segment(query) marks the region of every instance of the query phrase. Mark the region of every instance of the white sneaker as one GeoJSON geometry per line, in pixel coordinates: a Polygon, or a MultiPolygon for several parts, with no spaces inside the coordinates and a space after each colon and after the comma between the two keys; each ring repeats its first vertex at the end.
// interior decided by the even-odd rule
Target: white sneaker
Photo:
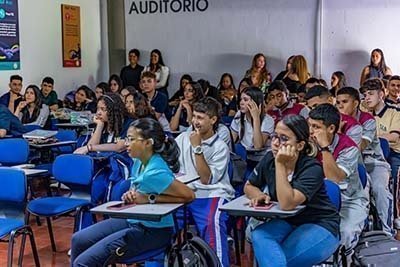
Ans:
{"type": "Polygon", "coordinates": [[[67,254],[70,258],[71,254],[71,249],[69,249],[67,253],[67,254]]]}

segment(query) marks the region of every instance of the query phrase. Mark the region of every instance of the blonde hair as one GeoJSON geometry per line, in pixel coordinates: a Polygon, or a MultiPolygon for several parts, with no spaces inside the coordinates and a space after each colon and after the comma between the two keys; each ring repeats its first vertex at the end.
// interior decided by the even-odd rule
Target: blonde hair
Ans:
{"type": "Polygon", "coordinates": [[[301,55],[297,55],[293,58],[292,63],[292,72],[296,74],[298,76],[300,84],[305,84],[305,83],[309,77],[309,73],[306,59],[301,55]]]}

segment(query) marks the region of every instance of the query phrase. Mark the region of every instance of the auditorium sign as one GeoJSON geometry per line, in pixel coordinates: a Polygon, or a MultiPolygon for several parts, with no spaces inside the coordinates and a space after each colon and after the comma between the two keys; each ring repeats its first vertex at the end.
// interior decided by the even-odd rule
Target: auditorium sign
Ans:
{"type": "Polygon", "coordinates": [[[129,15],[149,14],[161,14],[165,13],[168,14],[175,13],[198,12],[203,12],[207,10],[209,5],[208,0],[146,0],[132,0],[129,5],[129,15]]]}

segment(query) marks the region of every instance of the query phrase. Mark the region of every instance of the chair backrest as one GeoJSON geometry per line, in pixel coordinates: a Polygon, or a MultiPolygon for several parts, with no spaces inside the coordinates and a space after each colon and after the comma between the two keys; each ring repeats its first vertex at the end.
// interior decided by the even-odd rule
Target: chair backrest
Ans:
{"type": "Polygon", "coordinates": [[[27,140],[20,138],[8,138],[4,139],[0,139],[0,161],[1,165],[8,166],[16,165],[26,163],[28,162],[29,152],[29,144],[27,140]]]}
{"type": "Polygon", "coordinates": [[[363,188],[365,188],[367,183],[367,173],[364,165],[362,164],[358,164],[358,171],[360,180],[363,188]]]}
{"type": "MultiPolygon", "coordinates": [[[[56,139],[61,142],[66,141],[77,141],[78,138],[77,133],[75,130],[59,130],[55,136],[56,139]]],[[[61,146],[53,149],[57,154],[57,152],[60,154],[66,154],[73,153],[75,147],[74,145],[72,146],[61,146]]]]}
{"type": "Polygon", "coordinates": [[[8,167],[0,167],[0,182],[1,186],[0,191],[0,217],[11,218],[23,220],[25,219],[25,210],[27,191],[27,180],[25,175],[22,170],[8,167]]]}
{"type": "Polygon", "coordinates": [[[56,158],[53,164],[53,174],[55,178],[60,182],[69,185],[77,185],[88,186],[91,184],[94,174],[93,159],[89,156],[85,155],[69,154],[61,155],[56,158]]]}
{"type": "Polygon", "coordinates": [[[385,159],[387,160],[389,158],[390,152],[390,146],[388,140],[384,138],[379,138],[381,148],[385,159]]]}
{"type": "Polygon", "coordinates": [[[339,186],[335,183],[327,179],[325,179],[325,186],[327,194],[330,200],[335,206],[338,211],[340,211],[341,205],[341,192],[339,186]]]}

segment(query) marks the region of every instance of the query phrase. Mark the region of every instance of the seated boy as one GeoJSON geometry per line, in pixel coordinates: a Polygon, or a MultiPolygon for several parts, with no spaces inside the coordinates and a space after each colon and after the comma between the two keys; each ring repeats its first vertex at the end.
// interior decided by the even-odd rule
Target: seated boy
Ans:
{"type": "Polygon", "coordinates": [[[23,97],[21,93],[22,87],[22,82],[23,80],[21,76],[17,75],[12,75],[11,77],[10,75],[9,91],[1,96],[0,99],[0,104],[4,105],[4,106],[8,107],[11,112],[14,113],[20,102],[22,101],[23,97]]]}
{"type": "Polygon", "coordinates": [[[58,108],[58,98],[57,93],[53,90],[54,88],[54,79],[50,77],[45,77],[42,81],[41,87],[41,91],[43,96],[43,103],[49,106],[51,112],[52,111],[56,111],[58,108]]]}
{"type": "Polygon", "coordinates": [[[0,138],[4,138],[6,135],[19,136],[26,132],[25,128],[17,117],[13,114],[10,111],[5,105],[0,104],[0,138]]]}
{"type": "Polygon", "coordinates": [[[219,210],[220,206],[234,197],[234,191],[229,180],[228,171],[228,167],[230,156],[229,148],[226,144],[216,133],[220,117],[220,107],[218,101],[210,97],[206,97],[194,104],[194,107],[192,123],[194,128],[192,132],[185,131],[177,137],[176,141],[180,149],[181,153],[179,157],[180,167],[180,172],[190,175],[200,176],[199,180],[188,185],[195,191],[196,199],[187,207],[194,220],[201,236],[215,251],[221,262],[224,267],[229,267],[227,232],[227,228],[226,224],[228,217],[226,213],[219,210]]]}
{"type": "Polygon", "coordinates": [[[363,128],[362,139],[360,146],[365,166],[370,178],[370,183],[372,191],[372,195],[383,230],[389,234],[392,234],[392,213],[392,195],[389,190],[389,177],[390,167],[384,158],[379,139],[377,136],[376,122],[373,116],[369,113],[363,112],[359,110],[360,98],[358,90],[351,87],[345,87],[337,90],[336,103],[337,107],[341,113],[351,116],[359,121],[363,128]]]}
{"type": "Polygon", "coordinates": [[[355,247],[364,226],[364,222],[368,214],[368,199],[360,180],[358,172],[358,160],[360,156],[357,145],[348,136],[337,133],[340,125],[340,113],[332,104],[322,104],[310,111],[309,116],[310,136],[316,143],[319,148],[324,173],[326,178],[338,183],[344,182],[348,185],[346,190],[342,191],[342,203],[340,212],[341,220],[340,226],[341,240],[347,251],[351,251],[355,247]]]}

